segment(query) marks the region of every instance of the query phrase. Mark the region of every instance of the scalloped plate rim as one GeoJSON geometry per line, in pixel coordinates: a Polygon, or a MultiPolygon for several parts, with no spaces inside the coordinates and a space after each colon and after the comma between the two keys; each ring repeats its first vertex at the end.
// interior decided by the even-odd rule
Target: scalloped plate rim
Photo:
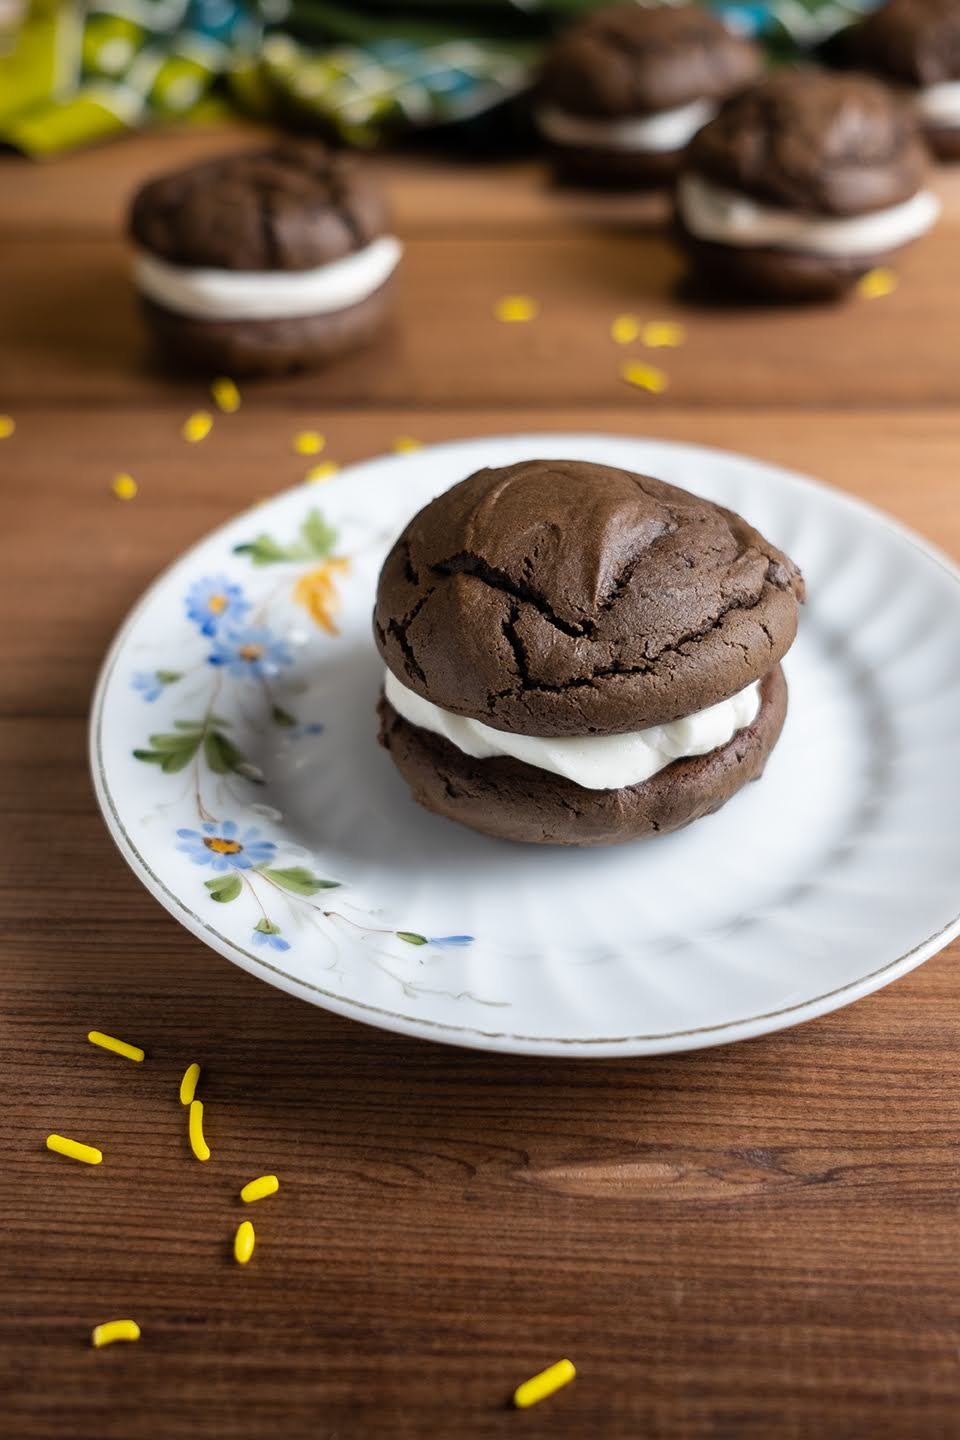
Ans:
{"type": "MultiPolygon", "coordinates": [[[[122,824],[106,779],[101,746],[103,709],[113,672],[127,639],[159,589],[196,555],[246,517],[262,514],[263,502],[231,515],[177,555],[147,586],[120,624],[98,672],[93,692],[88,730],[88,756],[96,798],[111,838],[140,882],[181,925],[210,948],[249,973],[286,992],[339,1015],[395,1033],[463,1048],[509,1054],[590,1059],[640,1057],[710,1048],[770,1034],[823,1016],[878,991],[931,958],[960,934],[960,913],[895,959],[853,981],[796,1004],[715,1025],[675,1031],[619,1036],[548,1037],[435,1021],[352,999],[299,979],[228,938],[199,918],[151,869],[122,824]]],[[[727,461],[773,473],[797,486],[826,494],[855,515],[866,515],[915,548],[960,584],[960,568],[940,549],[878,507],[801,472],[736,451],[661,437],[578,430],[498,433],[422,446],[414,454],[468,454],[488,446],[506,443],[546,447],[606,442],[655,445],[689,455],[727,461]]],[[[339,472],[338,479],[349,479],[353,471],[393,467],[408,456],[388,453],[355,462],[339,472]]],[[[309,489],[305,483],[271,494],[266,505],[309,489]]]]}

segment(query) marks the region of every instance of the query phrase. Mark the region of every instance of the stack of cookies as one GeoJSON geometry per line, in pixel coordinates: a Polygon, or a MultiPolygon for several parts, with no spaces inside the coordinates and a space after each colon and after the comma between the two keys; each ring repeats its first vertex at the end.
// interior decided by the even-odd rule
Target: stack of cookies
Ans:
{"type": "Polygon", "coordinates": [[[421,806],[491,836],[541,844],[597,846],[666,833],[718,809],[750,780],[758,778],[781,731],[788,699],[780,661],[794,639],[804,582],[792,561],[737,515],[656,479],[586,462],[535,460],[475,473],[440,496],[411,520],[384,562],[377,594],[373,629],[387,671],[380,704],[381,740],[421,806]]]}
{"type": "Polygon", "coordinates": [[[898,88],[911,100],[930,148],[942,160],[960,160],[960,3],[956,0],[889,0],[855,25],[840,33],[830,48],[831,56],[857,69],[873,73],[898,88]]]}
{"type": "Polygon", "coordinates": [[[696,135],[686,151],[677,186],[677,216],[680,235],[695,266],[713,282],[725,288],[787,299],[824,299],[842,296],[863,274],[884,263],[935,224],[940,202],[926,186],[927,157],[911,106],[874,79],[810,69],[781,70],[730,102],[696,135]]]}
{"type": "Polygon", "coordinates": [[[761,55],[750,41],[735,35],[706,10],[694,5],[641,6],[630,3],[602,9],[566,30],[546,56],[537,87],[535,115],[541,133],[550,144],[559,176],[565,180],[594,185],[632,186],[671,180],[685,146],[725,99],[758,79],[762,69],[761,55]]]}
{"type": "Polygon", "coordinates": [[[889,0],[885,7],[849,31],[845,48],[860,66],[914,87],[914,96],[899,95],[880,81],[807,67],[762,76],[762,61],[756,48],[699,6],[619,4],[599,10],[566,30],[545,57],[536,94],[536,116],[561,179],[579,184],[625,187],[673,182],[677,176],[677,228],[692,265],[714,288],[780,300],[834,299],[846,293],[865,273],[886,262],[935,224],[940,204],[927,188],[922,128],[941,154],[960,153],[960,7],[957,0],[889,0]]]}
{"type": "Polygon", "coordinates": [[[161,348],[179,365],[232,375],[279,374],[326,362],[372,339],[383,323],[388,307],[391,278],[400,258],[401,244],[388,231],[386,206],[381,191],[353,159],[317,143],[284,142],[261,151],[220,158],[150,181],[135,194],[129,228],[137,249],[134,277],[148,324],[161,348]]]}

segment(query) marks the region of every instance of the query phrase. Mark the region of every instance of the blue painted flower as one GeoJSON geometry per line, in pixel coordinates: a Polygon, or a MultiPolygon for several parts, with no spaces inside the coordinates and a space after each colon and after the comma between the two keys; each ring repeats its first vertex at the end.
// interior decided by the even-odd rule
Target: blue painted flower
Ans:
{"type": "Polygon", "coordinates": [[[156,672],[138,671],[133,674],[131,682],[133,690],[141,694],[146,702],[154,702],[162,693],[165,685],[159,679],[156,672]]]}
{"type": "Polygon", "coordinates": [[[220,628],[228,625],[235,626],[244,619],[250,608],[250,602],[245,598],[242,587],[221,574],[199,579],[191,587],[186,596],[186,606],[188,618],[197,624],[202,635],[215,636],[220,628]]]}
{"type": "Polygon", "coordinates": [[[178,681],[182,678],[182,673],[169,670],[135,671],[131,680],[132,689],[141,694],[146,702],[153,702],[161,695],[165,687],[178,681]]]}
{"type": "Polygon", "coordinates": [[[252,939],[257,946],[264,946],[279,951],[285,951],[290,949],[290,944],[281,934],[279,928],[266,918],[258,923],[253,932],[252,939]]]}
{"type": "Polygon", "coordinates": [[[288,644],[267,628],[256,628],[234,629],[215,637],[212,651],[208,658],[210,664],[224,667],[232,676],[247,676],[257,679],[269,679],[294,662],[288,644]]]}
{"type": "Polygon", "coordinates": [[[444,948],[464,947],[473,943],[475,937],[468,935],[449,935],[438,937],[427,937],[427,943],[434,946],[444,948]]]}
{"type": "Polygon", "coordinates": [[[271,841],[259,838],[260,832],[257,827],[250,827],[241,834],[235,821],[228,820],[218,824],[204,822],[200,830],[177,829],[180,840],[177,849],[188,856],[196,865],[210,865],[215,871],[223,872],[229,869],[244,870],[269,863],[276,855],[276,845],[271,841]]]}
{"type": "Polygon", "coordinates": [[[297,723],[287,731],[291,739],[300,739],[309,736],[315,736],[324,733],[325,726],[319,722],[297,723]]]}

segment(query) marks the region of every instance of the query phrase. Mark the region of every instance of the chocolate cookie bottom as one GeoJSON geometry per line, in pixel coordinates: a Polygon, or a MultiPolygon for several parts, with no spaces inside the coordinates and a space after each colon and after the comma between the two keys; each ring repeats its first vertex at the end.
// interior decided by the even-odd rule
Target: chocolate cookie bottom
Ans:
{"type": "Polygon", "coordinates": [[[573,186],[613,190],[665,186],[673,180],[683,155],[683,148],[665,152],[630,150],[607,150],[597,147],[579,147],[554,145],[550,148],[556,180],[560,183],[573,186]]]}
{"type": "Polygon", "coordinates": [[[863,275],[872,269],[889,264],[895,251],[857,256],[831,256],[767,247],[733,246],[699,239],[678,220],[675,232],[697,271],[711,282],[746,296],[758,296],[785,301],[838,300],[849,292],[863,275]]]}
{"type": "Polygon", "coordinates": [[[960,160],[960,126],[940,127],[930,125],[924,127],[924,135],[934,155],[941,160],[949,162],[960,160]]]}
{"type": "Polygon", "coordinates": [[[385,319],[392,280],[388,281],[359,303],[329,313],[279,319],[224,321],[201,320],[173,312],[142,296],[141,301],[146,320],[162,352],[178,366],[209,373],[224,373],[234,376],[279,375],[323,364],[372,340],[385,319]]]}
{"type": "Polygon", "coordinates": [[[705,755],[677,760],[641,784],[614,790],[587,790],[562,777],[506,757],[477,761],[441,738],[402,719],[384,697],[379,700],[380,739],[420,805],[433,812],[493,837],[538,844],[591,846],[608,845],[672,831],[721,808],[746,782],[759,778],[782,729],[787,707],[787,686],[778,664],[761,681],[761,706],[754,723],[736,733],[727,744],[705,755]]]}

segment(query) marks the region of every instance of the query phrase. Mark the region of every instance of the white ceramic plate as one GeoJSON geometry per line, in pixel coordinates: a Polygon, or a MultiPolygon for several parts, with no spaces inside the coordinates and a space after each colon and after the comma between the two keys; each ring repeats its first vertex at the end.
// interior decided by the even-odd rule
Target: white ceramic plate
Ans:
{"type": "Polygon", "coordinates": [[[472,440],[374,460],[279,496],[222,527],[181,558],[149,590],[120,631],[101,673],[92,718],[92,763],[99,799],[111,833],[143,883],[183,925],[223,955],[270,983],[347,1016],[413,1035],[492,1050],[589,1057],[683,1051],[783,1028],[847,1004],[902,975],[941,948],[960,928],[960,574],[945,559],[877,513],[813,482],[743,457],[660,441],[558,434],[472,440]],[[810,592],[798,639],[785,664],[791,692],[786,728],[763,777],[716,814],[675,835],[601,852],[522,847],[481,837],[418,809],[376,739],[375,704],[382,676],[369,621],[378,571],[391,540],[420,505],[475,469],[537,455],[585,458],[651,473],[737,509],[802,565],[810,592]]]}

